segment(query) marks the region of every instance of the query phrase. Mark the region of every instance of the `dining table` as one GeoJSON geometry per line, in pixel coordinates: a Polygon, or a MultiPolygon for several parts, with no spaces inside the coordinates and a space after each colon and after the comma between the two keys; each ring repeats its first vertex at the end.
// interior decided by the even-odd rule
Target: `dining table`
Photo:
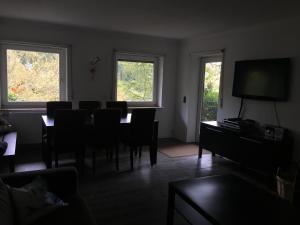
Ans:
{"type": "MultiPolygon", "coordinates": [[[[55,122],[54,117],[51,117],[46,115],[42,115],[42,156],[43,160],[48,168],[52,168],[52,156],[51,141],[53,137],[53,133],[54,125],[55,122]]],[[[159,122],[160,121],[156,120],[154,122],[154,126],[152,144],[153,148],[150,148],[150,162],[151,166],[155,165],[157,162],[158,140],[158,130],[159,122]]],[[[128,113],[126,117],[122,117],[120,120],[120,124],[121,128],[125,128],[130,126],[131,120],[131,113],[128,113]]],[[[87,121],[88,126],[94,125],[92,121],[87,121]]]]}

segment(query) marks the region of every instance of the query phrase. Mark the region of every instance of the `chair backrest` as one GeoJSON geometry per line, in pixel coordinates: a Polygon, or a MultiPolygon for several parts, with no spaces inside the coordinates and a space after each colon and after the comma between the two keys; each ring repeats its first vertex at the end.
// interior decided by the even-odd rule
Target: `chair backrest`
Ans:
{"type": "Polygon", "coordinates": [[[72,109],[72,102],[66,101],[50,101],[46,103],[47,112],[47,116],[52,117],[54,117],[55,113],[56,110],[61,109],[72,109]]]}
{"type": "Polygon", "coordinates": [[[121,111],[121,117],[123,118],[127,116],[128,111],[127,102],[125,101],[107,101],[106,104],[106,108],[111,109],[120,109],[121,111]]]}
{"type": "Polygon", "coordinates": [[[130,127],[130,134],[135,141],[139,144],[147,144],[151,143],[153,138],[154,132],[154,131],[155,109],[151,108],[147,108],[149,109],[133,109],[132,112],[130,127]]]}
{"type": "Polygon", "coordinates": [[[99,145],[107,145],[111,146],[116,145],[119,143],[120,135],[120,129],[121,111],[118,109],[104,109],[100,110],[97,110],[94,115],[94,121],[97,141],[99,145]]]}
{"type": "Polygon", "coordinates": [[[81,148],[86,140],[84,134],[85,136],[85,122],[87,111],[85,110],[71,110],[60,109],[55,111],[54,122],[54,146],[55,150],[67,152],[70,151],[74,151],[79,148],[81,148]]]}
{"type": "Polygon", "coordinates": [[[92,114],[97,110],[101,109],[101,102],[99,101],[79,101],[79,109],[83,109],[87,110],[87,111],[90,116],[92,114]]]}

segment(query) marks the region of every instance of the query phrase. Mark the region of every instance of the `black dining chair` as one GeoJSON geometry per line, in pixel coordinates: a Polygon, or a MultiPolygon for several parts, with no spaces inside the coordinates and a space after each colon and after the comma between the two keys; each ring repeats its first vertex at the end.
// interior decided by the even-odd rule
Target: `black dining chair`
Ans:
{"type": "Polygon", "coordinates": [[[68,101],[50,101],[46,103],[47,116],[53,118],[55,114],[55,111],[59,109],[72,109],[72,102],[68,101]]]}
{"type": "Polygon", "coordinates": [[[151,149],[155,147],[153,145],[154,131],[155,109],[149,108],[147,109],[133,109],[132,112],[131,120],[130,124],[129,133],[122,141],[124,142],[125,146],[129,146],[130,150],[130,158],[131,168],[133,171],[133,153],[139,151],[139,157],[141,157],[142,149],[143,146],[148,146],[151,153],[151,149]]]}
{"type": "Polygon", "coordinates": [[[54,121],[53,146],[55,158],[55,167],[58,167],[58,155],[62,153],[67,153],[72,152],[76,154],[76,162],[78,167],[83,171],[84,167],[85,144],[86,142],[85,131],[86,127],[85,126],[85,122],[87,111],[85,110],[55,110],[54,121]]]}
{"type": "Polygon", "coordinates": [[[83,109],[87,110],[89,116],[90,116],[97,110],[101,109],[101,102],[99,101],[79,101],[79,109],[83,109]]]}
{"type": "MultiPolygon", "coordinates": [[[[66,101],[48,101],[46,104],[46,113],[48,117],[53,118],[54,118],[55,111],[59,109],[72,109],[72,102],[66,101]]],[[[43,131],[44,135],[42,137],[42,149],[45,149],[46,147],[46,143],[49,142],[50,142],[51,144],[52,140],[50,140],[52,136],[51,134],[44,132],[43,131]]],[[[49,148],[47,151],[51,151],[49,148]]]]}
{"type": "Polygon", "coordinates": [[[123,118],[127,117],[128,109],[127,102],[125,101],[107,101],[106,104],[106,108],[111,109],[120,109],[121,111],[121,117],[123,118]]]}
{"type": "Polygon", "coordinates": [[[119,154],[118,154],[120,138],[120,129],[121,111],[117,109],[103,109],[101,110],[97,110],[94,114],[94,125],[95,127],[94,132],[89,143],[91,145],[93,152],[93,171],[95,174],[96,162],[96,150],[101,149],[105,149],[106,151],[107,158],[112,158],[113,154],[113,151],[115,151],[116,169],[119,170],[119,154]]]}

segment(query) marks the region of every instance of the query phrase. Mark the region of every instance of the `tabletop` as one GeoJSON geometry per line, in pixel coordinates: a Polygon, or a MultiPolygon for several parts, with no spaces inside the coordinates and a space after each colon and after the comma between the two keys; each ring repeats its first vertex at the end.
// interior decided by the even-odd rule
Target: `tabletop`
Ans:
{"type": "MultiPolygon", "coordinates": [[[[49,117],[46,115],[42,115],[42,119],[44,124],[46,127],[50,127],[54,126],[54,119],[53,117],[49,117]]],[[[123,124],[127,124],[128,122],[128,125],[131,121],[131,113],[129,113],[128,112],[127,117],[121,118],[120,123],[123,124]]]]}
{"type": "Polygon", "coordinates": [[[2,136],[1,135],[1,140],[6,141],[8,143],[7,148],[3,156],[6,157],[10,157],[15,156],[16,146],[17,132],[10,132],[6,134],[2,136]]]}
{"type": "Polygon", "coordinates": [[[213,224],[224,225],[250,225],[257,224],[280,225],[293,225],[300,224],[300,218],[296,208],[286,201],[242,179],[232,175],[226,175],[224,176],[216,176],[179,181],[170,183],[170,187],[172,187],[179,196],[213,224]]]}

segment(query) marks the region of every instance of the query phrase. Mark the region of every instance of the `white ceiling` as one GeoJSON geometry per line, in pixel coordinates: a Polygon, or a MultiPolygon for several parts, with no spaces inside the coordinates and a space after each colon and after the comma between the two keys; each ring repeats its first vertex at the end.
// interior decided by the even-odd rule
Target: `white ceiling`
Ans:
{"type": "Polygon", "coordinates": [[[0,17],[5,17],[72,25],[141,34],[173,38],[184,38],[196,35],[205,35],[251,25],[284,18],[296,16],[299,12],[300,8],[300,0],[184,0],[0,0],[0,17]]]}

